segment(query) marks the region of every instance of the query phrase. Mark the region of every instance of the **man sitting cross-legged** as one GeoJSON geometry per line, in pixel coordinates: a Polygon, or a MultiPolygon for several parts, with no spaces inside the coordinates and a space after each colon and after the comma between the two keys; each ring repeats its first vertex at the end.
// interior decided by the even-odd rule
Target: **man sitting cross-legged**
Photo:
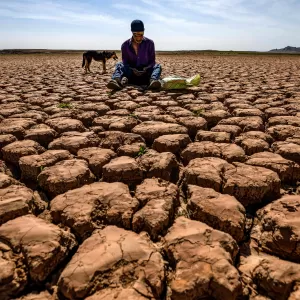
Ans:
{"type": "Polygon", "coordinates": [[[162,86],[159,80],[161,73],[161,66],[155,62],[155,49],[154,42],[144,36],[144,25],[142,21],[138,20],[134,20],[131,24],[132,37],[124,42],[121,47],[122,53],[122,62],[117,63],[112,78],[106,86],[110,89],[119,90],[128,84],[141,85],[147,85],[149,89],[158,89],[162,86]]]}

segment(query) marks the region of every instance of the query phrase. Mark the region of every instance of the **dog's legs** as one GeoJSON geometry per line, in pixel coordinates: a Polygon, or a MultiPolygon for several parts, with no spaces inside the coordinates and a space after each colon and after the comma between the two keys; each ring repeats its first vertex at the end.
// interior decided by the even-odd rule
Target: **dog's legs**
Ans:
{"type": "Polygon", "coordinates": [[[85,74],[87,74],[87,67],[88,63],[87,62],[87,58],[84,58],[84,62],[85,74]]]}
{"type": "Polygon", "coordinates": [[[93,58],[87,58],[87,68],[90,73],[91,73],[90,66],[92,59],[93,58]]]}
{"type": "Polygon", "coordinates": [[[105,74],[107,72],[106,67],[106,61],[104,60],[103,62],[102,60],[103,72],[101,73],[105,74]]]}

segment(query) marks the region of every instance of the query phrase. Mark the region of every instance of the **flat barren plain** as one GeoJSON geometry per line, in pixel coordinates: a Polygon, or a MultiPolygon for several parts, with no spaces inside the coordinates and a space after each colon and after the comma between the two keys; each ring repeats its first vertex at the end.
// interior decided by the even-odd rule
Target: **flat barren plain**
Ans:
{"type": "Polygon", "coordinates": [[[148,299],[179,300],[217,299],[222,300],[246,299],[265,300],[300,300],[300,56],[274,55],[205,55],[194,53],[186,53],[182,55],[159,54],[156,59],[163,67],[162,77],[173,75],[187,77],[201,73],[201,85],[186,90],[168,91],[145,91],[129,86],[118,92],[111,92],[105,87],[114,69],[115,62],[107,61],[108,74],[102,74],[102,64],[92,61],[91,68],[93,73],[85,75],[81,65],[83,55],[79,54],[60,54],[0,55],[0,299],[37,300],[78,299],[97,300],[144,300],[148,299]]]}

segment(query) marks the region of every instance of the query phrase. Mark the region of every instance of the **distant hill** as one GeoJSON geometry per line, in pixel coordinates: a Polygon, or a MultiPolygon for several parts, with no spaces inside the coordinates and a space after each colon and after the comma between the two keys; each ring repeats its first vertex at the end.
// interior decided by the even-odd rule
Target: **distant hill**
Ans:
{"type": "Polygon", "coordinates": [[[288,46],[287,47],[280,49],[273,49],[268,52],[283,53],[300,53],[300,47],[296,47],[288,46]]]}

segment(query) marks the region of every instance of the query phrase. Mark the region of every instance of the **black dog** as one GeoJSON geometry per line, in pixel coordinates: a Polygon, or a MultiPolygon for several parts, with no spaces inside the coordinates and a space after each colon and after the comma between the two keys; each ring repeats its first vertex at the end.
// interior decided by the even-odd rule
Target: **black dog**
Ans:
{"type": "Polygon", "coordinates": [[[115,52],[116,51],[100,51],[102,52],[94,51],[87,51],[83,53],[83,56],[82,67],[85,67],[85,73],[87,73],[87,69],[90,73],[90,65],[93,58],[96,61],[102,61],[103,69],[103,73],[106,73],[106,61],[111,58],[112,58],[115,60],[119,59],[118,58],[115,52]]]}

